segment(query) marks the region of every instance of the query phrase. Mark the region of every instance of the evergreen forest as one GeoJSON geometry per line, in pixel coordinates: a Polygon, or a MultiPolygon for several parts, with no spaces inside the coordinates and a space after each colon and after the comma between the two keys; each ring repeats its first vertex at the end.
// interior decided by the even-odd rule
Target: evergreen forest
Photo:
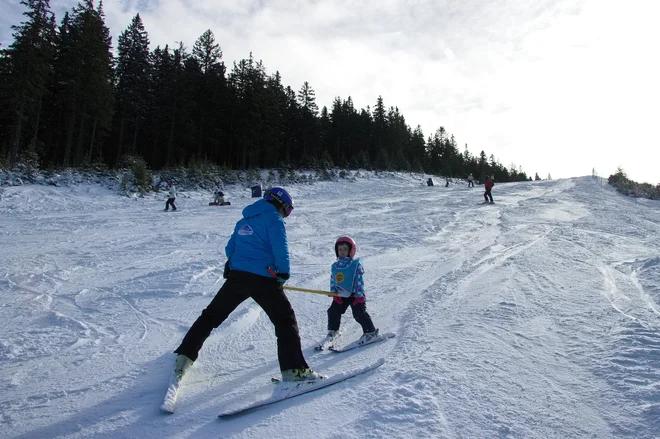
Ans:
{"type": "Polygon", "coordinates": [[[307,82],[293,87],[283,84],[279,71],[271,72],[251,54],[226,66],[222,50],[211,29],[202,33],[190,49],[182,45],[150,48],[149,35],[138,12],[114,42],[106,25],[102,2],[82,0],[57,22],[48,0],[22,0],[24,21],[13,26],[13,42],[0,50],[0,167],[10,167],[22,162],[32,162],[45,169],[96,167],[119,168],[129,159],[143,161],[149,169],[158,170],[177,167],[193,167],[202,163],[233,170],[263,168],[343,168],[421,172],[463,179],[471,172],[478,180],[488,173],[500,182],[528,180],[524,171],[513,164],[506,167],[482,150],[477,156],[459,148],[453,135],[440,125],[436,131],[426,137],[419,125],[412,129],[397,106],[387,106],[382,96],[365,108],[356,108],[351,97],[336,97],[328,106],[317,103],[314,88],[307,82]]]}

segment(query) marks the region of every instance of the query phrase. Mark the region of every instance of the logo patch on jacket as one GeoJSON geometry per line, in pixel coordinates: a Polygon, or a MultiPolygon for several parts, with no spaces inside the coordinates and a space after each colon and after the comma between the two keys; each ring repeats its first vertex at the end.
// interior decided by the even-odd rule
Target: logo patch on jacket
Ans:
{"type": "Polygon", "coordinates": [[[252,228],[248,225],[244,225],[238,230],[238,234],[244,236],[253,234],[253,232],[252,228]]]}

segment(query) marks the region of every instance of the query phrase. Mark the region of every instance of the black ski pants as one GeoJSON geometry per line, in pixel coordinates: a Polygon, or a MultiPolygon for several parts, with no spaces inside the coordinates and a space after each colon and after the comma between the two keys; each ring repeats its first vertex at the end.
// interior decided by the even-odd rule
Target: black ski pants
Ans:
{"type": "Polygon", "coordinates": [[[309,367],[304,358],[302,352],[298,326],[294,311],[280,284],[275,279],[241,271],[232,270],[225,282],[211,302],[189,329],[181,344],[174,352],[185,355],[195,362],[203,344],[213,329],[218,327],[236,307],[248,298],[252,298],[264,311],[274,325],[278,348],[278,357],[281,370],[309,367]]]}
{"type": "Polygon", "coordinates": [[[334,299],[327,312],[328,316],[328,330],[339,330],[341,321],[341,317],[345,312],[349,306],[351,306],[353,316],[358,323],[362,326],[363,332],[371,332],[375,331],[375,328],[371,318],[366,309],[366,300],[355,304],[355,295],[347,298],[342,298],[342,303],[337,303],[334,299]]]}
{"type": "Polygon", "coordinates": [[[165,210],[169,210],[170,204],[172,208],[174,210],[176,210],[176,207],[174,203],[175,199],[176,198],[168,198],[166,202],[166,205],[165,210]]]}
{"type": "Polygon", "coordinates": [[[493,202],[493,198],[490,189],[486,189],[484,195],[485,201],[489,201],[489,197],[490,198],[490,202],[493,202]]]}

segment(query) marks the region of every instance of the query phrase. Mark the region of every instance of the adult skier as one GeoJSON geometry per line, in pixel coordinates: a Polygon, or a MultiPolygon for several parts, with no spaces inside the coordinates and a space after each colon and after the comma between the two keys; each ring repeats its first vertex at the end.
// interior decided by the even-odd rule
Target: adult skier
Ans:
{"type": "Polygon", "coordinates": [[[251,298],[262,308],[274,325],[278,348],[278,358],[283,381],[295,381],[314,380],[323,377],[310,369],[303,355],[297,322],[294,311],[283,290],[283,284],[290,278],[290,265],[288,245],[284,219],[290,215],[294,207],[294,201],[287,191],[279,187],[273,187],[266,192],[264,197],[243,209],[243,218],[238,221],[225,249],[227,260],[223,276],[227,279],[211,302],[192,325],[180,345],[174,352],[178,354],[173,371],[180,379],[198,357],[199,351],[213,329],[218,327],[245,299],[251,298]],[[277,274],[275,278],[269,272],[269,268],[277,274]]]}

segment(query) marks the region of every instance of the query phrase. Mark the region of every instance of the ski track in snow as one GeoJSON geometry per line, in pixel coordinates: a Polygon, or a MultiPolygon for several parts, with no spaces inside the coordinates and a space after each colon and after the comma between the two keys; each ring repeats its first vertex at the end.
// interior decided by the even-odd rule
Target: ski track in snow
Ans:
{"type": "MultiPolygon", "coordinates": [[[[296,200],[296,211],[287,221],[292,270],[290,285],[327,290],[336,237],[347,234],[355,238],[364,264],[368,311],[382,332],[397,332],[397,338],[341,354],[314,351],[313,345],[325,335],[330,297],[288,292],[297,315],[304,351],[311,368],[331,374],[386,357],[386,365],[364,376],[229,420],[216,420],[222,406],[269,396],[269,377],[278,373],[275,333],[267,317],[253,301],[246,301],[209,337],[180,392],[176,413],[170,417],[159,414],[177,344],[222,284],[224,246],[243,207],[252,201],[244,188],[232,187],[232,206],[208,207],[209,193],[181,191],[177,212],[163,213],[163,193],[140,198],[121,197],[95,184],[64,188],[29,186],[5,188],[0,205],[0,238],[3,250],[0,265],[0,389],[0,437],[23,438],[151,437],[404,438],[659,438],[660,422],[660,203],[646,200],[636,203],[589,178],[495,185],[495,205],[480,205],[481,189],[426,187],[423,176],[397,174],[379,178],[367,172],[353,182],[346,180],[288,187],[296,200]]],[[[360,336],[361,330],[349,311],[342,317],[342,344],[360,336]]]]}

